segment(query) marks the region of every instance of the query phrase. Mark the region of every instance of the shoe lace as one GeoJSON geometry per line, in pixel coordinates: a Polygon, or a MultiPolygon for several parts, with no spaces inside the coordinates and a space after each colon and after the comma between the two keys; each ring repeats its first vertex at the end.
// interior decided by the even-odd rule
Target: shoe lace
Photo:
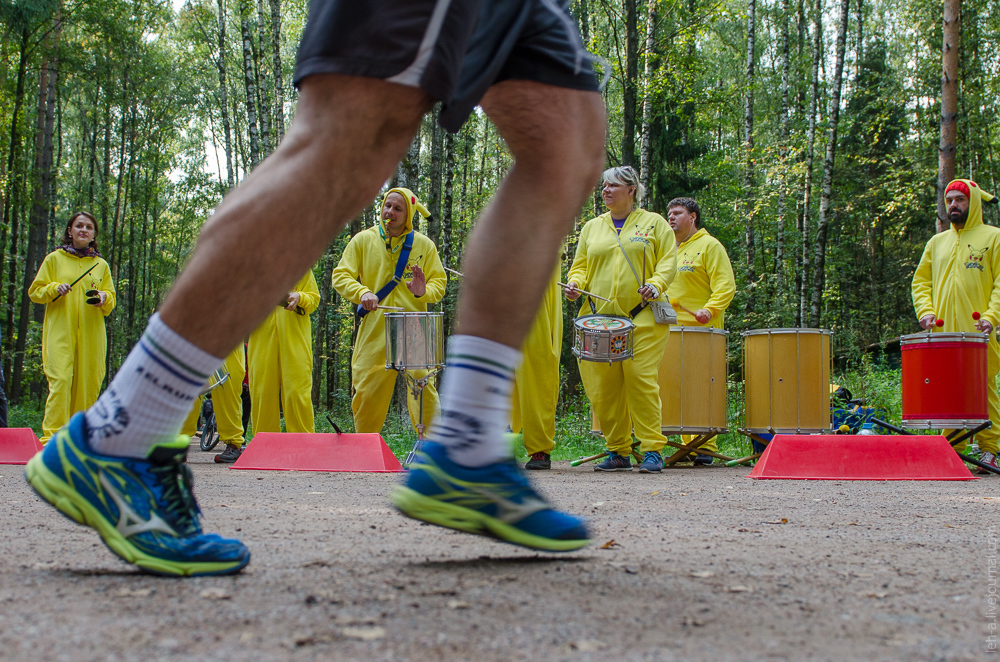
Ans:
{"type": "Polygon", "coordinates": [[[530,459],[533,460],[543,460],[547,459],[546,454],[543,452],[535,452],[537,453],[533,453],[530,459]]]}
{"type": "Polygon", "coordinates": [[[649,460],[658,461],[662,458],[659,453],[655,451],[647,451],[644,455],[644,462],[649,460]]]}
{"type": "Polygon", "coordinates": [[[159,480],[163,488],[162,500],[165,511],[171,519],[171,523],[180,534],[199,533],[198,518],[200,509],[193,495],[193,477],[189,467],[185,464],[182,456],[178,455],[162,466],[154,466],[150,470],[159,480]]]}

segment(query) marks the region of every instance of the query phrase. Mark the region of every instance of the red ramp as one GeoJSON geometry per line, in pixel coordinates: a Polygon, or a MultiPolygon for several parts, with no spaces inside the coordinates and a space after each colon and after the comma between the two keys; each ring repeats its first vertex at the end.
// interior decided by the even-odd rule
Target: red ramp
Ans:
{"type": "Polygon", "coordinates": [[[38,451],[42,450],[42,446],[31,428],[1,428],[0,433],[0,464],[25,465],[38,451]]]}
{"type": "Polygon", "coordinates": [[[255,435],[238,460],[232,465],[231,469],[349,472],[401,472],[402,468],[399,462],[378,433],[358,434],[262,433],[255,435]]]}
{"type": "Polygon", "coordinates": [[[862,436],[854,435],[776,435],[767,446],[761,458],[748,477],[756,479],[861,480],[885,481],[894,480],[976,480],[943,435],[862,436]]]}

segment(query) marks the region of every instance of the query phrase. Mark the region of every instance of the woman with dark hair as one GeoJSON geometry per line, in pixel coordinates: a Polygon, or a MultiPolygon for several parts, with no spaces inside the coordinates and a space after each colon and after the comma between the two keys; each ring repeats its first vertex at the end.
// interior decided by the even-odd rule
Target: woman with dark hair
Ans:
{"type": "Polygon", "coordinates": [[[104,319],[116,306],[116,295],[109,266],[99,253],[97,246],[98,226],[93,216],[86,212],[77,212],[71,216],[66,226],[61,244],[45,258],[28,292],[32,302],[46,305],[42,339],[43,368],[48,381],[49,390],[42,427],[43,443],[68,422],[73,413],[89,408],[97,399],[105,375],[107,343],[104,319]]]}

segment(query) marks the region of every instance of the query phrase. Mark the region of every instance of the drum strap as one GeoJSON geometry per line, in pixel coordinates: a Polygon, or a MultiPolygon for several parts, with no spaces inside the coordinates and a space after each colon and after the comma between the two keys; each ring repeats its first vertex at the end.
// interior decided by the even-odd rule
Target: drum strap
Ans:
{"type": "MultiPolygon", "coordinates": [[[[616,232],[616,239],[623,254],[638,283],[640,288],[644,285],[626,253],[618,235],[616,232]]],[[[629,317],[633,319],[644,309],[649,305],[644,299],[628,313],[629,317]]]]}
{"type": "MultiPolygon", "coordinates": [[[[396,263],[394,274],[391,280],[374,293],[381,303],[395,288],[401,281],[406,269],[411,252],[414,240],[414,231],[411,231],[406,237],[396,263]]],[[[365,309],[360,305],[356,305],[355,317],[359,320],[365,317],[370,311],[365,309]]]]}

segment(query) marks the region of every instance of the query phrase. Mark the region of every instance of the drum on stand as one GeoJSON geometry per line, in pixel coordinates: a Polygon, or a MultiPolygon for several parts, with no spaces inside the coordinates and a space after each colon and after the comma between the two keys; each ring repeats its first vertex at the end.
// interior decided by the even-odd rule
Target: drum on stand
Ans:
{"type": "Polygon", "coordinates": [[[776,328],[744,331],[744,376],[746,428],[750,433],[819,433],[830,429],[830,398],[829,387],[831,364],[830,340],[833,331],[822,329],[776,328]]]}
{"type": "Polygon", "coordinates": [[[671,326],[669,337],[658,371],[661,405],[661,425],[663,434],[699,434],[728,432],[727,414],[726,352],[728,331],[711,327],[671,326]]]}
{"type": "Polygon", "coordinates": [[[900,336],[902,362],[902,427],[908,429],[971,429],[989,420],[988,409],[987,357],[988,335],[983,333],[947,332],[933,332],[900,336]]]}
{"type": "Polygon", "coordinates": [[[402,465],[407,468],[423,444],[423,392],[432,379],[444,366],[445,353],[444,348],[443,313],[434,311],[386,311],[384,315],[386,338],[386,370],[397,370],[402,374],[412,394],[419,404],[416,442],[402,465]],[[408,372],[416,370],[427,371],[422,377],[415,377],[408,372]]]}
{"type": "Polygon", "coordinates": [[[228,381],[230,375],[227,369],[223,366],[216,370],[205,385],[199,390],[199,397],[204,395],[228,381]]]}
{"type": "Polygon", "coordinates": [[[416,312],[392,312],[384,312],[386,340],[386,370],[430,370],[444,365],[444,348],[443,313],[430,311],[416,312]]]}

